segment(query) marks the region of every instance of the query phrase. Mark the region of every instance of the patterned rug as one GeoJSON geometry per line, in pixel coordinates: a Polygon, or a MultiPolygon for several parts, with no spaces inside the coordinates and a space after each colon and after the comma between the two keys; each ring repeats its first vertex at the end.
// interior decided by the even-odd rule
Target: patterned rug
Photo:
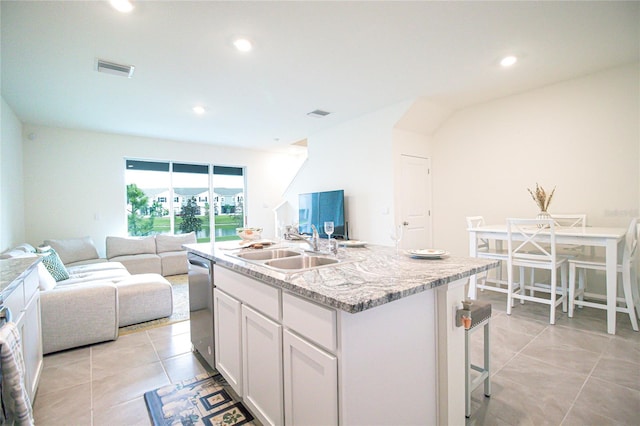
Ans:
{"type": "Polygon", "coordinates": [[[189,425],[197,426],[201,425],[210,426],[243,425],[261,425],[240,401],[223,377],[216,372],[213,376],[206,374],[178,383],[166,386],[144,394],[149,414],[154,426],[189,425]]]}
{"type": "Polygon", "coordinates": [[[173,313],[170,317],[162,318],[142,323],[130,325],[119,329],[119,335],[125,335],[158,327],[174,323],[187,320],[189,319],[189,301],[188,274],[179,275],[164,277],[172,284],[173,300],[173,313]]]}

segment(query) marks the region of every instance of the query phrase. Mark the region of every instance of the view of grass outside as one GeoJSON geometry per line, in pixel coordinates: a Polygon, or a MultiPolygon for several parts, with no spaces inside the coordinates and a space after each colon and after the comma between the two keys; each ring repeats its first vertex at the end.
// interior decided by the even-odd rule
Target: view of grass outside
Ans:
{"type": "MultiPolygon", "coordinates": [[[[234,230],[242,225],[242,215],[215,215],[215,226],[217,230],[215,241],[239,240],[234,230]]],[[[169,217],[155,217],[153,223],[152,234],[161,233],[170,233],[170,221],[169,217]]],[[[211,235],[210,229],[209,218],[203,215],[198,217],[202,219],[202,233],[205,235],[211,235]]],[[[176,217],[175,228],[180,229],[181,217],[176,217]]],[[[206,242],[210,241],[210,237],[199,237],[197,242],[206,242]]]]}
{"type": "Polygon", "coordinates": [[[244,225],[244,170],[239,167],[215,166],[204,164],[195,164],[127,159],[125,173],[127,196],[127,216],[128,234],[132,236],[142,236],[158,234],[179,234],[194,231],[198,242],[238,240],[235,229],[244,225]],[[209,223],[212,214],[214,224],[209,223]],[[210,180],[215,186],[211,189],[210,180]]]}

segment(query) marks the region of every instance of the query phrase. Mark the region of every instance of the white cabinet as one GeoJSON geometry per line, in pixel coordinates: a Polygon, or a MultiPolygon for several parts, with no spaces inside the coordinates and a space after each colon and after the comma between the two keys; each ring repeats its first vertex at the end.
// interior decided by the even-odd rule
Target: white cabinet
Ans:
{"type": "MultiPolygon", "coordinates": [[[[37,263],[27,259],[10,259],[1,262],[24,263],[25,271],[22,276],[11,283],[9,287],[13,288],[9,294],[3,295],[2,307],[10,309],[12,319],[20,333],[22,351],[25,367],[25,383],[29,397],[33,403],[43,365],[43,357],[41,327],[39,281],[37,263]]],[[[21,268],[13,266],[16,270],[21,268]]]]}
{"type": "Polygon", "coordinates": [[[34,400],[40,376],[43,366],[43,355],[41,329],[41,323],[40,294],[37,290],[27,304],[24,313],[24,325],[21,329],[21,335],[23,343],[23,352],[25,365],[26,381],[28,389],[28,393],[32,402],[34,400]]]}
{"type": "Polygon", "coordinates": [[[337,350],[337,316],[335,310],[322,306],[288,293],[283,293],[283,323],[286,328],[284,335],[284,371],[285,417],[287,425],[338,425],[338,360],[334,354],[337,350]]]}
{"type": "Polygon", "coordinates": [[[286,425],[310,425],[329,426],[338,424],[338,408],[337,357],[323,350],[311,343],[287,330],[284,330],[284,373],[285,413],[286,425]]]}
{"type": "MultiPolygon", "coordinates": [[[[451,300],[460,300],[464,292],[464,279],[431,291],[421,292],[354,314],[332,308],[215,264],[214,269],[215,295],[225,293],[225,304],[217,295],[216,353],[235,355],[229,359],[236,361],[238,350],[242,353],[242,365],[236,375],[222,372],[227,379],[242,380],[242,400],[263,424],[296,425],[449,424],[458,424],[459,412],[464,412],[464,388],[436,389],[436,383],[460,383],[459,379],[449,380],[448,375],[456,371],[461,351],[459,345],[441,349],[435,332],[439,326],[441,335],[456,333],[454,341],[463,345],[462,331],[450,323],[456,304],[451,300]],[[381,382],[388,389],[402,389],[402,392],[388,392],[381,398],[381,382]],[[447,300],[436,299],[436,293],[447,294],[447,300]],[[449,369],[438,378],[440,365],[449,369]],[[226,332],[237,337],[219,338],[226,332]],[[441,409],[439,422],[437,417],[438,403],[441,409]]],[[[227,372],[232,370],[229,362],[221,364],[227,372]]]]}
{"type": "Polygon", "coordinates": [[[243,396],[242,381],[242,359],[241,336],[241,303],[236,299],[217,289],[214,289],[214,311],[215,319],[214,323],[215,347],[215,367],[226,379],[239,396],[243,396]]]}
{"type": "Polygon", "coordinates": [[[242,399],[247,406],[259,419],[265,425],[284,425],[284,415],[282,381],[283,374],[282,349],[282,327],[280,323],[280,291],[250,278],[214,265],[214,296],[216,360],[216,367],[242,399]]]}
{"type": "Polygon", "coordinates": [[[244,401],[251,410],[259,416],[264,424],[279,425],[284,424],[282,381],[282,326],[248,306],[242,305],[242,330],[243,376],[244,401]]]}

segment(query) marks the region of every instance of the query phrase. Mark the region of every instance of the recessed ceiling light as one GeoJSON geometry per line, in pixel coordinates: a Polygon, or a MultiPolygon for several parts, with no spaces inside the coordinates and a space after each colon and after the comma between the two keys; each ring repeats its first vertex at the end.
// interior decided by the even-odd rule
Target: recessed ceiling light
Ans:
{"type": "Polygon", "coordinates": [[[507,56],[502,59],[501,58],[500,65],[503,67],[509,67],[515,64],[517,61],[518,60],[516,56],[507,56]]]}
{"type": "Polygon", "coordinates": [[[205,113],[206,112],[206,108],[202,106],[194,106],[193,109],[192,109],[195,114],[201,115],[205,113]]]}
{"type": "Polygon", "coordinates": [[[133,9],[133,5],[130,0],[110,0],[110,3],[113,8],[120,12],[125,13],[131,12],[133,9]]]}
{"type": "Polygon", "coordinates": [[[243,52],[248,52],[252,50],[252,43],[247,39],[243,38],[239,38],[235,40],[234,39],[233,44],[238,51],[243,52]]]}

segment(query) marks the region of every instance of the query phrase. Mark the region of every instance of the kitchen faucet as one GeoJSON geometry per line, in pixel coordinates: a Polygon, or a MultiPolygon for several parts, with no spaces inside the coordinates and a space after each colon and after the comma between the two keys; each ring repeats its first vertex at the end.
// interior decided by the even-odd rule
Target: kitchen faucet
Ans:
{"type": "Polygon", "coordinates": [[[298,240],[307,243],[310,247],[313,252],[318,252],[319,250],[318,246],[319,238],[319,234],[315,225],[311,223],[311,227],[313,232],[311,238],[307,239],[302,235],[298,232],[297,227],[287,227],[287,230],[285,234],[285,238],[291,240],[298,240]]]}

